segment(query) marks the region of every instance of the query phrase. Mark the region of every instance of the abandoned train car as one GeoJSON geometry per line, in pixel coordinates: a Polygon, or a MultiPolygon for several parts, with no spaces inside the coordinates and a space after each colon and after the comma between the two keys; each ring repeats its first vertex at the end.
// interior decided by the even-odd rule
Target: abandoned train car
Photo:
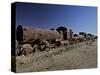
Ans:
{"type": "Polygon", "coordinates": [[[17,28],[17,33],[16,31],[17,35],[17,41],[20,41],[18,42],[22,41],[24,43],[30,43],[36,40],[37,39],[42,40],[40,41],[53,40],[58,40],[59,41],[66,40],[73,37],[73,33],[71,29],[68,29],[64,27],[59,27],[56,29],[53,30],[49,29],[51,30],[47,29],[34,28],[30,27],[22,27],[20,24],[17,28]]]}

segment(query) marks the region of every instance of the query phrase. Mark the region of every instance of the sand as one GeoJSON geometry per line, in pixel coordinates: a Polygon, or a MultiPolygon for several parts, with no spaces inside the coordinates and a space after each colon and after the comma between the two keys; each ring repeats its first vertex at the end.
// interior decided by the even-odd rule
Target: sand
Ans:
{"type": "Polygon", "coordinates": [[[97,66],[97,43],[96,41],[91,44],[81,43],[80,42],[80,46],[75,45],[71,46],[71,45],[66,46],[62,46],[58,48],[48,50],[40,52],[36,52],[28,56],[17,56],[16,59],[16,72],[31,72],[46,71],[62,70],[80,69],[89,68],[96,68],[97,66]]]}

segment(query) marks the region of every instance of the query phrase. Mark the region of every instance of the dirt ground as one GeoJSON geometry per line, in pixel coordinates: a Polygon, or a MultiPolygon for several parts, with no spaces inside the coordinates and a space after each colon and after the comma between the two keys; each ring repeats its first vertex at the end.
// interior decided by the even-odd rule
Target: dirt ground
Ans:
{"type": "Polygon", "coordinates": [[[92,44],[81,43],[80,46],[75,45],[71,46],[73,45],[63,46],[59,47],[59,48],[47,50],[46,51],[38,52],[32,54],[28,56],[17,56],[16,59],[16,72],[30,72],[45,71],[63,70],[76,69],[92,68],[96,68],[97,66],[97,42],[93,42],[92,44]]]}

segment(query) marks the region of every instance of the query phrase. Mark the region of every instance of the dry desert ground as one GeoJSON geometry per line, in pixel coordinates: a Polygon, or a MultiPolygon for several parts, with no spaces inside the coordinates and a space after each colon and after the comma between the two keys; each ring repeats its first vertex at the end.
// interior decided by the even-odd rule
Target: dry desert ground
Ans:
{"type": "Polygon", "coordinates": [[[16,72],[30,72],[45,71],[63,70],[76,69],[92,68],[96,68],[97,66],[97,41],[93,42],[92,44],[80,43],[78,47],[78,45],[74,45],[62,46],[58,48],[52,49],[45,51],[40,52],[36,52],[28,56],[17,56],[16,59],[16,72]]]}

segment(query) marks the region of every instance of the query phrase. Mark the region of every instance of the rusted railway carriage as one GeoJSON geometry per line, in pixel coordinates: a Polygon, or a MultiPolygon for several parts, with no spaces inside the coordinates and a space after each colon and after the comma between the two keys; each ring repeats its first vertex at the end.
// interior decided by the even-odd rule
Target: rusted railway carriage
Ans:
{"type": "Polygon", "coordinates": [[[67,32],[68,34],[67,29],[68,28],[60,27],[59,27],[56,29],[51,30],[53,29],[42,29],[38,28],[26,27],[22,27],[20,24],[17,28],[16,32],[17,36],[16,40],[17,40],[19,45],[18,46],[16,49],[17,51],[17,56],[19,54],[20,55],[25,54],[26,55],[31,53],[32,52],[36,51],[38,49],[41,51],[45,50],[47,48],[52,48],[59,47],[62,43],[66,43],[64,42],[60,42],[63,41],[64,41],[72,37],[72,33],[71,29],[68,35],[67,32]],[[21,45],[21,49],[20,47],[21,45]]]}
{"type": "Polygon", "coordinates": [[[37,39],[38,39],[42,41],[51,40],[59,40],[60,41],[69,39],[67,38],[72,38],[72,31],[70,31],[68,32],[66,27],[66,30],[64,30],[65,28],[64,27],[60,27],[54,30],[44,29],[37,28],[27,27],[21,27],[21,26],[20,24],[17,28],[17,38],[20,38],[18,40],[24,41],[22,42],[25,43],[30,43],[37,39]],[[68,34],[69,32],[70,34],[71,35],[68,34]]]}

